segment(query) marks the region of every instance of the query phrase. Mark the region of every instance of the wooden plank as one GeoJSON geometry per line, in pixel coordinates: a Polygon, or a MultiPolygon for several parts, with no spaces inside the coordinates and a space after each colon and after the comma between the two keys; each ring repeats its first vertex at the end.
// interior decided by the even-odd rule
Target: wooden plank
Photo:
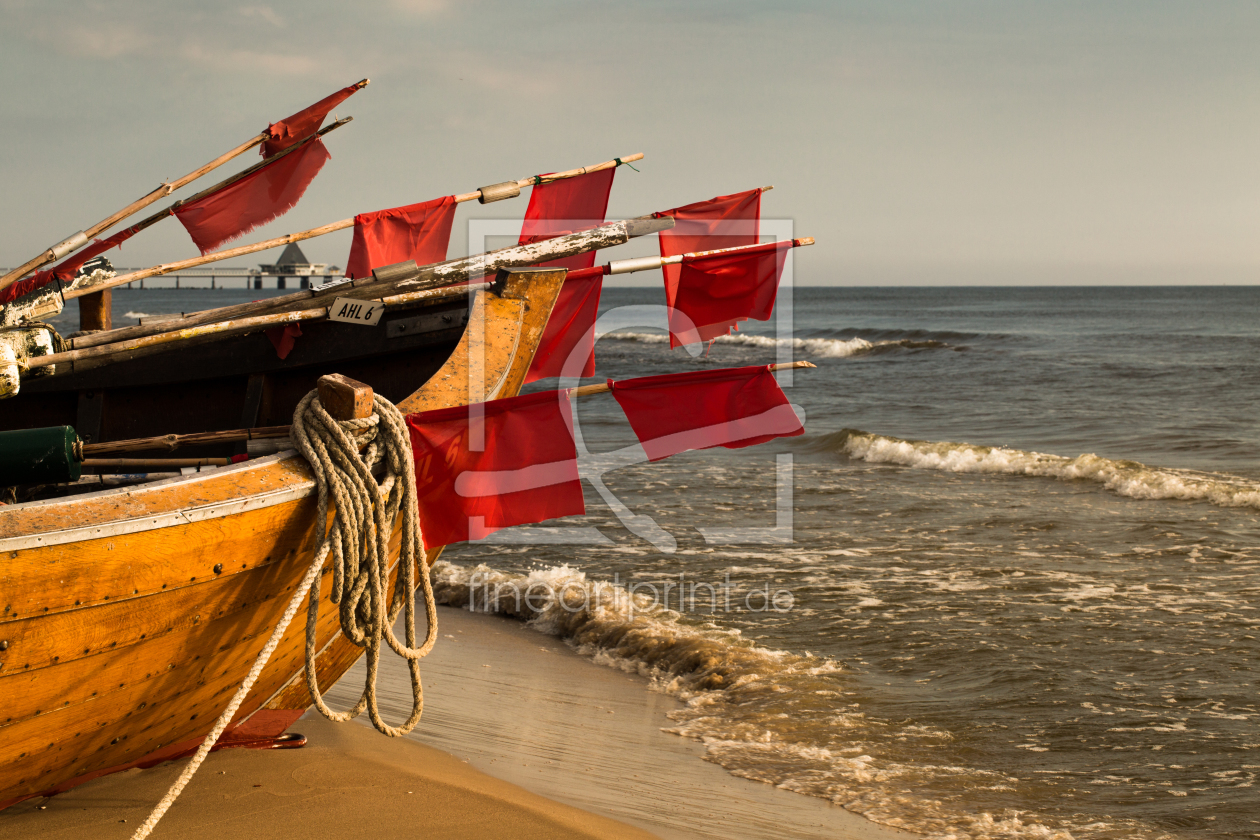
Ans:
{"type": "MultiPolygon", "coordinates": [[[[317,507],[314,496],[251,511],[214,523],[199,522],[128,535],[87,540],[65,545],[28,549],[0,562],[0,582],[5,594],[0,603],[0,628],[9,620],[119,602],[138,607],[147,596],[175,590],[213,578],[226,578],[314,548],[310,518],[317,507]],[[208,541],[196,551],[187,550],[194,540],[208,541]]],[[[0,667],[0,675],[12,669],[0,667]]]]}

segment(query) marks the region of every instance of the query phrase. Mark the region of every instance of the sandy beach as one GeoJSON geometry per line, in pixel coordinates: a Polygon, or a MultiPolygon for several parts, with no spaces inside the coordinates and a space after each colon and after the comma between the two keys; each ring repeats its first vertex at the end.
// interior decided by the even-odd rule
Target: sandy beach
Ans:
{"type": "MultiPolygon", "coordinates": [[[[448,607],[439,607],[439,643],[424,663],[426,715],[410,738],[468,760],[472,767],[563,803],[643,828],[663,838],[723,838],[727,840],[787,838],[852,838],[856,840],[891,840],[914,835],[876,824],[824,801],[737,777],[703,759],[704,745],[663,731],[672,724],[665,714],[681,705],[671,697],[648,690],[646,678],[593,663],[553,637],[538,632],[516,620],[448,607]]],[[[401,719],[411,703],[405,668],[387,659],[382,662],[382,696],[387,719],[401,719]]],[[[364,669],[361,661],[327,697],[339,709],[356,699],[364,669]]]]}
{"type": "MultiPolygon", "coordinates": [[[[519,836],[566,838],[842,838],[886,840],[913,836],[877,825],[828,803],[736,777],[702,759],[703,745],[661,731],[676,700],[647,690],[645,678],[597,665],[515,620],[440,607],[441,641],[425,663],[426,716],[409,738],[389,739],[358,723],[334,724],[310,712],[292,728],[310,739],[302,750],[227,750],[212,754],[153,836],[208,838],[421,836],[449,838],[519,836]]],[[[56,797],[30,800],[0,812],[0,837],[127,838],[184,767],[179,760],[147,770],[134,770],[99,779],[56,797]]],[[[404,670],[387,660],[381,683],[384,715],[400,717],[409,696],[404,670]]],[[[328,696],[335,707],[353,697],[363,672],[360,662],[328,696]]]]}
{"type": "MultiPolygon", "coordinates": [[[[226,750],[213,754],[156,829],[153,837],[208,838],[319,837],[323,838],[408,837],[476,838],[508,836],[571,838],[650,838],[647,832],[548,799],[482,773],[450,755],[411,741],[388,739],[357,725],[337,725],[318,717],[301,721],[301,730],[311,739],[305,748],[293,750],[226,750]]],[[[128,838],[180,773],[184,760],[145,770],[132,770],[97,780],[54,798],[27,800],[0,813],[0,838],[128,838]]]]}

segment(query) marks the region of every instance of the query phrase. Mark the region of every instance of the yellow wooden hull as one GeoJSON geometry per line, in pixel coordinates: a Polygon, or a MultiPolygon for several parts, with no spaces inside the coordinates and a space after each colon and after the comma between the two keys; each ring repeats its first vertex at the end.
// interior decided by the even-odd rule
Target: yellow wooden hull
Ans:
{"type": "MultiPolygon", "coordinates": [[[[0,808],[32,796],[61,790],[109,771],[156,762],[185,752],[199,744],[246,675],[311,561],[318,538],[314,484],[302,458],[284,454],[158,483],[0,509],[0,808]]],[[[482,292],[466,333],[446,365],[398,407],[411,412],[512,395],[518,392],[564,278],[562,269],[517,274],[506,282],[501,296],[482,292]]],[[[291,625],[226,737],[279,735],[311,702],[304,680],[305,612],[291,625]]],[[[327,567],[320,581],[324,605],[319,625],[317,669],[321,685],[330,686],[363,652],[341,636],[336,609],[328,600],[332,577],[327,567]]]]}

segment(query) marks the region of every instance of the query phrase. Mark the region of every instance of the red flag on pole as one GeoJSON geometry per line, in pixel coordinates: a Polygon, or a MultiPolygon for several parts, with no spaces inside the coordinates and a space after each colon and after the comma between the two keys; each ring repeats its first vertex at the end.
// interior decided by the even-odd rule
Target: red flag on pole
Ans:
{"type": "MultiPolygon", "coordinates": [[[[604,224],[613,177],[616,171],[615,167],[570,178],[543,183],[533,187],[518,244],[530,244],[563,235],[589,230],[604,224]]],[[[596,256],[595,251],[543,263],[539,265],[580,269],[593,267],[596,256]]]]}
{"type": "Polygon", "coordinates": [[[55,277],[65,282],[69,282],[86,262],[114,247],[119,246],[137,232],[134,227],[122,230],[103,240],[94,240],[93,243],[48,269],[26,278],[0,291],[0,304],[7,303],[47,285],[55,277]]]}
{"type": "Polygon", "coordinates": [[[762,443],[777,437],[801,435],[804,429],[767,365],[645,377],[611,382],[613,396],[621,406],[650,460],[655,461],[688,450],[716,447],[740,448],[762,443]]]}
{"type": "Polygon", "coordinates": [[[415,458],[418,502],[425,548],[482,538],[502,528],[585,513],[573,438],[571,404],[565,392],[547,391],[523,396],[415,414],[407,416],[415,458]]]}
{"type": "Polygon", "coordinates": [[[525,379],[526,383],[550,377],[592,377],[595,371],[594,348],[594,328],[598,312],[604,266],[570,271],[566,277],[525,379]]]}
{"type": "Polygon", "coordinates": [[[355,216],[353,238],[345,276],[356,279],[370,276],[374,268],[413,259],[419,266],[445,261],[449,242],[456,205],[453,195],[434,200],[355,216]]]}
{"type": "Polygon", "coordinates": [[[319,130],[324,119],[331,110],[358,90],[359,85],[352,85],[341,90],[294,114],[268,127],[268,139],[261,144],[260,153],[264,158],[270,157],[304,139],[319,130]]]}
{"type": "Polygon", "coordinates": [[[177,206],[174,211],[203,255],[280,216],[296,204],[330,156],[320,138],[315,138],[301,148],[291,152],[217,191],[193,202],[177,206]]]}
{"type": "MultiPolygon", "coordinates": [[[[758,244],[761,189],[719,197],[655,214],[659,216],[672,216],[675,220],[675,228],[658,233],[661,257],[668,257],[688,253],[758,244]]],[[[671,348],[726,334],[736,321],[728,321],[715,324],[695,324],[679,317],[676,324],[673,314],[681,271],[681,265],[663,265],[667,304],[671,311],[671,348]]]]}
{"type": "Polygon", "coordinates": [[[684,257],[673,308],[697,325],[714,325],[750,319],[767,321],[772,312],[787,252],[795,245],[791,239],[782,242],[759,245],[738,253],[684,257]]]}

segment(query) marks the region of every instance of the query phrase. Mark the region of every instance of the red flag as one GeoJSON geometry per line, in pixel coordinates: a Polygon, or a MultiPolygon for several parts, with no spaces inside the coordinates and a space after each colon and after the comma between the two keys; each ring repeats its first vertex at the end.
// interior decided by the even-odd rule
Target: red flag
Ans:
{"type": "Polygon", "coordinates": [[[26,278],[0,291],[0,304],[7,303],[47,285],[55,277],[65,282],[69,282],[86,262],[106,251],[120,245],[138,231],[133,227],[118,232],[104,240],[94,240],[93,243],[48,269],[26,278]]]}
{"type": "Polygon", "coordinates": [[[594,346],[594,331],[605,268],[601,266],[571,271],[567,275],[525,379],[526,383],[549,377],[590,377],[595,373],[594,346]]]}
{"type": "MultiPolygon", "coordinates": [[[[659,216],[672,216],[675,220],[675,228],[658,233],[661,257],[667,257],[688,253],[757,244],[759,238],[760,188],[744,192],[720,197],[655,214],[659,216]]],[[[681,270],[681,265],[663,265],[663,271],[671,324],[671,348],[696,341],[692,331],[699,327],[698,338],[703,340],[727,333],[735,321],[709,325],[697,325],[680,318],[676,325],[673,313],[681,270]]]]}
{"type": "Polygon", "coordinates": [[[265,333],[275,349],[279,359],[284,360],[290,354],[296,343],[296,338],[302,335],[300,323],[295,322],[267,329],[265,333]]]}
{"type": "Polygon", "coordinates": [[[194,202],[176,206],[175,213],[203,254],[281,216],[296,204],[330,156],[320,139],[316,137],[302,148],[293,151],[219,190],[194,202]]]}
{"type": "MultiPolygon", "coordinates": [[[[684,257],[673,308],[699,326],[718,325],[736,320],[768,320],[772,312],[787,252],[795,244],[789,240],[757,246],[737,253],[684,257]]],[[[700,339],[700,335],[688,342],[689,334],[680,331],[679,338],[684,344],[700,339]]],[[[677,325],[672,322],[680,319],[671,319],[671,333],[677,325]]]]}
{"type": "Polygon", "coordinates": [[[687,450],[716,447],[739,448],[765,442],[777,437],[801,435],[804,429],[767,365],[646,377],[612,382],[612,392],[651,461],[655,461],[687,450]]]}
{"type": "MultiPolygon", "coordinates": [[[[593,229],[604,223],[610,191],[616,167],[566,179],[548,182],[533,187],[518,244],[530,244],[559,236],[593,229]]],[[[550,261],[538,265],[581,269],[593,267],[596,256],[595,251],[550,261]]]]}
{"type": "Polygon", "coordinates": [[[419,509],[425,548],[482,538],[502,528],[584,513],[583,495],[577,467],[570,401],[564,392],[550,391],[407,416],[415,458],[419,509]]]}
{"type": "Polygon", "coordinates": [[[352,85],[341,90],[294,114],[268,127],[268,139],[264,141],[260,149],[260,154],[266,159],[304,139],[319,130],[326,115],[337,105],[359,90],[358,85],[352,85]]]}
{"type": "Polygon", "coordinates": [[[355,216],[353,238],[345,275],[354,279],[369,277],[375,268],[414,259],[419,266],[445,261],[456,205],[453,195],[434,200],[355,216]]]}

